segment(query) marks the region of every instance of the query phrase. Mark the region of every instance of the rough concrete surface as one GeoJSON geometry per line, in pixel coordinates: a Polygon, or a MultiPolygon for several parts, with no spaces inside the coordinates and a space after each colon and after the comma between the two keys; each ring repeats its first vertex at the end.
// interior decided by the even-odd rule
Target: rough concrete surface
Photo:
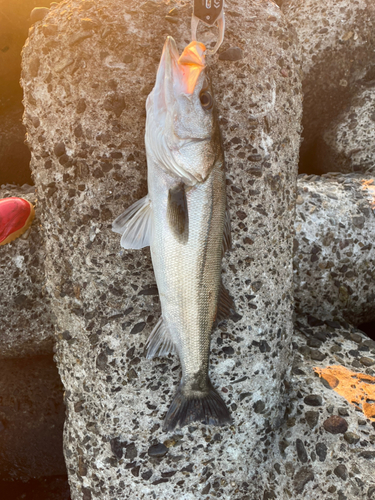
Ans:
{"type": "Polygon", "coordinates": [[[370,86],[362,87],[352,100],[345,110],[339,115],[321,135],[317,143],[317,161],[319,164],[319,169],[324,172],[336,171],[345,173],[356,172],[375,174],[375,79],[370,86]]]}
{"type": "Polygon", "coordinates": [[[31,356],[52,352],[54,331],[53,321],[54,317],[50,305],[50,300],[45,288],[44,262],[45,258],[44,235],[40,227],[41,208],[37,200],[34,187],[26,185],[22,186],[3,185],[0,190],[0,198],[15,196],[24,198],[36,205],[36,216],[29,231],[19,238],[8,244],[0,247],[0,308],[1,312],[0,335],[0,359],[5,358],[31,356]]]}
{"type": "MultiPolygon", "coordinates": [[[[44,476],[59,475],[66,473],[66,469],[62,452],[62,438],[65,410],[63,399],[63,389],[52,355],[23,359],[2,359],[0,365],[0,480],[19,480],[26,481],[31,478],[39,478],[44,476]]],[[[5,499],[13,497],[1,496],[5,499]]],[[[5,494],[1,488],[1,495],[5,494]]]]}
{"type": "MultiPolygon", "coordinates": [[[[113,218],[146,193],[146,170],[144,146],[145,98],[152,88],[165,36],[174,35],[180,51],[190,40],[190,5],[177,7],[172,22],[165,18],[172,6],[154,2],[82,1],[61,2],[41,23],[36,23],[23,52],[23,78],[25,119],[32,156],[31,167],[43,211],[42,225],[46,235],[46,263],[47,286],[57,318],[58,332],[56,360],[66,391],[67,416],[64,439],[65,454],[73,499],[169,498],[172,494],[184,499],[203,498],[211,487],[216,496],[246,498],[262,495],[270,480],[266,457],[274,454],[272,443],[263,446],[261,441],[272,438],[282,418],[291,360],[290,339],[292,332],[292,235],[301,108],[299,72],[294,61],[300,52],[277,6],[272,2],[228,3],[226,41],[222,49],[240,47],[244,57],[236,62],[214,59],[212,74],[228,165],[228,197],[232,216],[233,250],[224,260],[224,280],[236,302],[236,315],[216,328],[212,336],[211,377],[233,412],[234,426],[217,429],[198,424],[167,435],[160,428],[179,379],[179,364],[175,356],[148,362],[144,357],[144,345],[160,313],[148,249],[137,252],[120,252],[119,239],[110,229],[113,218]]],[[[209,44],[210,31],[204,31],[199,38],[209,44]]]]}
{"type": "Polygon", "coordinates": [[[279,456],[274,464],[275,476],[279,486],[264,498],[314,500],[364,500],[375,498],[374,462],[375,458],[375,418],[370,419],[363,415],[360,406],[351,404],[342,396],[332,389],[328,383],[314,373],[314,367],[341,366],[353,372],[375,376],[375,342],[367,337],[364,333],[344,322],[320,321],[298,316],[293,340],[294,358],[290,390],[291,394],[290,406],[287,410],[285,423],[278,432],[279,456]]]}
{"type": "Polygon", "coordinates": [[[331,173],[324,176],[299,175],[295,227],[294,272],[296,310],[322,319],[336,316],[343,317],[355,325],[375,320],[375,249],[374,245],[375,225],[374,201],[375,187],[374,176],[355,174],[344,175],[331,173]],[[373,186],[374,194],[370,193],[373,186]]]}
{"type": "Polygon", "coordinates": [[[374,80],[375,18],[375,3],[371,0],[285,0],[282,5],[283,12],[296,31],[302,47],[302,57],[301,66],[303,77],[304,109],[303,114],[303,141],[301,150],[302,160],[307,161],[305,155],[312,155],[310,150],[318,136],[336,117],[357,90],[357,84],[374,80]]]}
{"type": "MultiPolygon", "coordinates": [[[[337,316],[345,317],[355,325],[375,320],[375,280],[374,276],[375,258],[373,241],[375,236],[375,178],[370,175],[340,175],[333,173],[321,177],[300,175],[297,182],[298,197],[295,223],[294,260],[294,293],[298,311],[324,318],[337,316]]],[[[32,306],[23,310],[17,305],[20,300],[14,291],[13,307],[9,308],[9,287],[4,285],[3,303],[8,305],[7,319],[4,323],[1,338],[1,356],[8,357],[52,352],[54,332],[51,322],[50,304],[44,294],[42,300],[33,302],[32,306]],[[14,328],[14,323],[21,313],[26,314],[32,310],[33,319],[24,320],[23,327],[14,328]]],[[[37,218],[32,228],[37,249],[41,256],[30,261],[24,271],[24,279],[22,283],[22,296],[33,297],[44,292],[44,266],[43,231],[37,218]],[[39,280],[26,279],[28,275],[39,276],[39,280]]],[[[20,242],[7,252],[1,253],[4,284],[9,283],[9,251],[14,262],[20,260],[29,247],[20,242]]],[[[20,188],[9,186],[2,196],[20,194],[20,188]]],[[[35,196],[33,187],[25,188],[22,192],[30,190],[28,195],[35,196]]],[[[38,216],[41,211],[37,205],[38,216]]]]}

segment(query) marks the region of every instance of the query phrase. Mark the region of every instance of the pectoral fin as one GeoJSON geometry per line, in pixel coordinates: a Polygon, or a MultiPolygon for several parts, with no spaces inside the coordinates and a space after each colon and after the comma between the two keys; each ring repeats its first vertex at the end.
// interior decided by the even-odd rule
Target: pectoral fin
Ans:
{"type": "Polygon", "coordinates": [[[152,226],[152,211],[150,199],[149,199],[148,195],[133,204],[113,222],[112,227],[113,231],[122,235],[121,242],[121,247],[128,249],[139,249],[150,246],[152,226]]]}
{"type": "Polygon", "coordinates": [[[181,242],[185,243],[188,241],[189,227],[188,209],[185,188],[185,184],[181,183],[176,186],[169,189],[168,197],[167,216],[168,223],[176,238],[181,242]]]}

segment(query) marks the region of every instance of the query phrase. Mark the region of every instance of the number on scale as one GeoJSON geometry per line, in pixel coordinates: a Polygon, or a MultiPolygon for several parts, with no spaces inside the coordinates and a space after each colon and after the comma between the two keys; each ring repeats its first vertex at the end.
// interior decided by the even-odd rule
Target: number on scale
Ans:
{"type": "Polygon", "coordinates": [[[213,25],[222,13],[224,0],[194,0],[194,15],[199,19],[209,25],[213,25]]]}

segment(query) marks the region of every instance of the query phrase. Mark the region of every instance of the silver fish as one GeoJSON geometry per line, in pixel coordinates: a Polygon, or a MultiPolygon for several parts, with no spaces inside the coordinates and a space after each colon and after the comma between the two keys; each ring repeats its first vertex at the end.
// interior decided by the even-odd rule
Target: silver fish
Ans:
{"type": "Polygon", "coordinates": [[[224,159],[219,129],[210,85],[205,68],[205,46],[198,42],[190,42],[180,57],[174,39],[168,36],[164,46],[155,85],[146,102],[147,117],[145,137],[148,171],[148,195],[134,204],[114,221],[113,230],[122,235],[121,246],[128,249],[138,249],[149,245],[161,303],[162,315],[149,338],[147,357],[162,356],[177,350],[182,368],[182,380],[164,421],[164,431],[196,421],[214,425],[230,424],[230,414],[223,400],[213,387],[208,376],[211,332],[215,319],[228,314],[232,305],[229,295],[221,283],[221,261],[223,252],[230,246],[230,221],[226,206],[226,197],[224,159]]]}

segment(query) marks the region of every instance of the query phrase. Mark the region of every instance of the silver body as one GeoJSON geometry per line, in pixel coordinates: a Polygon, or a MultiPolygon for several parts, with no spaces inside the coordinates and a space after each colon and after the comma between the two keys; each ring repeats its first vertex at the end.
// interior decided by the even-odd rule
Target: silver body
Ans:
{"type": "Polygon", "coordinates": [[[153,215],[153,228],[150,248],[154,270],[160,296],[163,320],[170,333],[181,362],[182,370],[182,383],[186,390],[194,390],[196,383],[202,391],[208,371],[210,339],[213,324],[217,311],[217,305],[220,283],[223,231],[226,205],[224,165],[221,157],[206,180],[188,189],[186,194],[189,218],[189,236],[186,244],[177,240],[167,222],[167,203],[169,189],[174,187],[179,181],[157,166],[152,160],[148,159],[148,183],[153,215]]]}

